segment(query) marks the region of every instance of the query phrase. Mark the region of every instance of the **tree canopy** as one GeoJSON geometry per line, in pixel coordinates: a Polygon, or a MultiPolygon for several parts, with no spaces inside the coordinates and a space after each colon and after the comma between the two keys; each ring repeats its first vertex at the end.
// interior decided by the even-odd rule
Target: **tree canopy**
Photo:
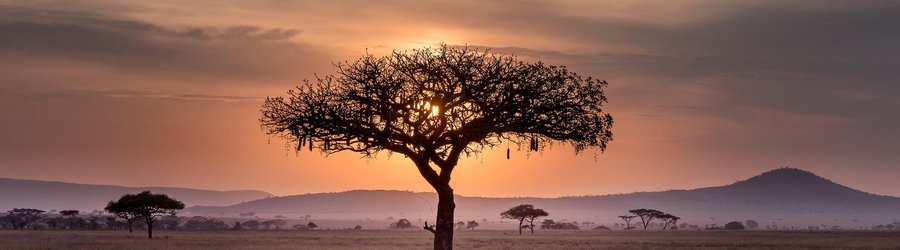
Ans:
{"type": "Polygon", "coordinates": [[[640,209],[629,210],[629,212],[641,219],[642,226],[645,231],[652,221],[657,218],[666,214],[658,210],[652,209],[646,209],[642,208],[640,209]]]}

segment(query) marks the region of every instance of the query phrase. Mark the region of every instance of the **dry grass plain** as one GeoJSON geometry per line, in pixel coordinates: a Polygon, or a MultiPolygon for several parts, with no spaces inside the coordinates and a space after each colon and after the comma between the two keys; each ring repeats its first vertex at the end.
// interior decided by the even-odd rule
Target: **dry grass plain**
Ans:
{"type": "MultiPolygon", "coordinates": [[[[455,239],[457,249],[680,249],[900,249],[900,232],[831,231],[799,232],[749,231],[652,231],[648,232],[634,231],[541,231],[534,234],[517,235],[512,231],[479,230],[458,232],[455,239]]],[[[118,231],[0,231],[0,249],[426,249],[430,248],[430,234],[422,230],[400,231],[378,230],[354,231],[265,231],[259,232],[241,231],[201,232],[175,231],[159,231],[157,239],[149,240],[143,231],[132,233],[118,231]]]]}

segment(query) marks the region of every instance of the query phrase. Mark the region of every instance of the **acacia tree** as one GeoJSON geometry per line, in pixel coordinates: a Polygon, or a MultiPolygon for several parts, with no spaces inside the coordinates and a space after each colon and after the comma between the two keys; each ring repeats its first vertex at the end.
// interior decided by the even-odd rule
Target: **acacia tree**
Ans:
{"type": "Polygon", "coordinates": [[[110,201],[107,206],[107,211],[114,213],[113,211],[125,211],[135,217],[143,219],[147,226],[148,230],[148,238],[152,239],[153,225],[157,218],[166,215],[170,215],[174,216],[177,210],[183,209],[185,207],[183,203],[164,194],[155,194],[148,191],[144,191],[137,194],[128,194],[124,195],[117,201],[110,201]],[[113,210],[109,210],[112,206],[113,210]]]}
{"type": "Polygon", "coordinates": [[[659,217],[664,215],[664,213],[660,211],[652,209],[646,209],[643,208],[639,209],[630,210],[628,211],[641,219],[642,227],[643,225],[643,230],[646,230],[649,225],[652,221],[653,220],[659,217]]]}
{"type": "Polygon", "coordinates": [[[663,230],[665,230],[671,225],[674,229],[676,225],[678,220],[680,220],[680,217],[671,214],[665,213],[666,214],[659,215],[657,218],[663,221],[664,225],[663,226],[663,230]]]}
{"type": "Polygon", "coordinates": [[[450,185],[451,175],[460,157],[473,155],[506,142],[517,144],[520,149],[527,144],[529,150],[542,150],[554,140],[571,144],[577,153],[589,148],[605,149],[611,138],[612,117],[602,109],[607,100],[603,91],[607,82],[580,76],[563,67],[519,61],[515,56],[490,53],[471,49],[443,45],[435,49],[429,48],[395,53],[382,57],[366,55],[356,61],[335,64],[336,73],[304,82],[285,97],[266,98],[260,121],[267,134],[282,136],[299,151],[304,148],[317,149],[327,155],[343,151],[357,152],[367,157],[374,157],[382,151],[400,154],[411,160],[419,172],[438,194],[436,225],[423,227],[434,233],[434,249],[452,249],[455,204],[453,190],[450,185]]]}
{"type": "Polygon", "coordinates": [[[623,230],[628,230],[632,229],[631,224],[630,226],[630,221],[637,216],[632,215],[620,215],[622,216],[617,216],[626,222],[626,228],[623,230]]]}
{"type": "Polygon", "coordinates": [[[126,194],[117,201],[109,201],[107,205],[104,210],[117,216],[125,220],[128,226],[129,233],[133,233],[133,222],[138,219],[138,214],[125,204],[125,201],[132,199],[135,194],[126,194]]]}
{"type": "Polygon", "coordinates": [[[514,219],[519,221],[519,226],[518,228],[520,236],[522,233],[522,228],[528,227],[531,231],[531,233],[534,233],[534,220],[539,217],[544,217],[550,215],[542,209],[535,209],[533,205],[529,204],[523,204],[511,208],[501,213],[501,217],[505,219],[514,219]],[[525,220],[529,221],[529,225],[522,226],[525,220]]]}

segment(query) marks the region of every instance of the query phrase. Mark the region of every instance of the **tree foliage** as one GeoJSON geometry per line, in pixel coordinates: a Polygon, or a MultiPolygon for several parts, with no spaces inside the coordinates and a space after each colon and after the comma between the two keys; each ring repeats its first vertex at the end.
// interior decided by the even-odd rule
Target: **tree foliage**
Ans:
{"type": "Polygon", "coordinates": [[[6,212],[8,213],[0,218],[0,221],[11,226],[15,230],[28,228],[29,225],[33,229],[37,229],[37,223],[43,216],[44,211],[39,209],[29,208],[14,208],[6,212]]]}
{"type": "Polygon", "coordinates": [[[646,209],[643,208],[639,209],[630,210],[628,211],[641,219],[642,227],[643,225],[643,230],[647,230],[647,228],[653,220],[665,214],[659,210],[651,209],[646,209]]]}
{"type": "Polygon", "coordinates": [[[740,222],[736,221],[731,221],[733,222],[726,223],[723,228],[725,230],[745,230],[745,225],[740,222]]]}

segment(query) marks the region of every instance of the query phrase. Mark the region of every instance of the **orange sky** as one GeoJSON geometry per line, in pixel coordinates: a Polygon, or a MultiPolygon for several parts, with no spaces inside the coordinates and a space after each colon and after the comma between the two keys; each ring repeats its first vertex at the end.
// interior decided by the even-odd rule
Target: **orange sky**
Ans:
{"type": "Polygon", "coordinates": [[[379,54],[440,43],[467,44],[520,55],[522,59],[566,65],[580,74],[608,80],[609,112],[615,116],[614,139],[607,152],[595,158],[592,151],[579,156],[563,145],[539,155],[513,151],[512,160],[505,160],[505,147],[460,162],[452,182],[457,194],[489,196],[549,196],[615,193],[690,188],[727,184],[781,166],[804,168],[843,184],[878,194],[900,195],[897,183],[900,137],[895,131],[900,104],[896,67],[900,60],[896,31],[898,4],[882,3],[719,1],[567,1],[563,2],[409,1],[182,1],[128,2],[106,1],[0,1],[0,120],[0,177],[138,186],[174,186],[213,189],[260,189],[279,195],[359,189],[392,189],[426,191],[430,189],[409,161],[399,156],[365,159],[348,152],[325,158],[317,153],[292,153],[281,140],[267,138],[257,122],[263,97],[283,94],[302,79],[331,72],[331,62],[352,60],[366,53],[379,54]]]}

